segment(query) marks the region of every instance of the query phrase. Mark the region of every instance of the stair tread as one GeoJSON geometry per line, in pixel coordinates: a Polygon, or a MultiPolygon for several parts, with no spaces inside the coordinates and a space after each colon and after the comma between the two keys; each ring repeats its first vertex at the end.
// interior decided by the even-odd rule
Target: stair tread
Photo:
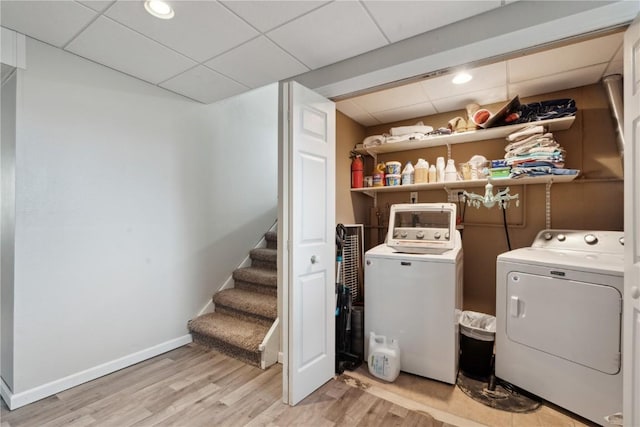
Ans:
{"type": "Polygon", "coordinates": [[[273,230],[275,231],[269,231],[266,233],[265,234],[265,238],[266,240],[277,241],[277,230],[273,230]]]}
{"type": "Polygon", "coordinates": [[[233,276],[234,280],[241,280],[247,282],[273,287],[277,287],[277,270],[254,267],[245,267],[237,269],[233,272],[233,276]]]}
{"type": "Polygon", "coordinates": [[[213,312],[202,315],[189,322],[189,330],[198,334],[215,338],[240,348],[253,352],[259,352],[259,346],[269,330],[269,326],[250,321],[226,314],[213,312]]]}
{"type": "Polygon", "coordinates": [[[258,259],[270,261],[277,261],[277,249],[267,248],[255,248],[250,251],[251,259],[258,259]]]}
{"type": "Polygon", "coordinates": [[[277,317],[277,296],[264,294],[236,288],[232,288],[221,291],[215,294],[212,301],[217,305],[225,306],[241,312],[247,313],[263,317],[267,319],[275,320],[277,317]]]}

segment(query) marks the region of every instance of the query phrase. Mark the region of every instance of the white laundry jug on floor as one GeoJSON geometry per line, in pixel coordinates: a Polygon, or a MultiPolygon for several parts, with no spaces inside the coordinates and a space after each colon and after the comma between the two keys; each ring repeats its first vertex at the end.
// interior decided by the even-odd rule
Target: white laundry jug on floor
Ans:
{"type": "Polygon", "coordinates": [[[400,350],[398,341],[393,339],[388,342],[386,336],[377,335],[373,332],[370,332],[369,342],[368,363],[369,370],[371,374],[386,381],[393,382],[398,377],[400,370],[400,350]]]}

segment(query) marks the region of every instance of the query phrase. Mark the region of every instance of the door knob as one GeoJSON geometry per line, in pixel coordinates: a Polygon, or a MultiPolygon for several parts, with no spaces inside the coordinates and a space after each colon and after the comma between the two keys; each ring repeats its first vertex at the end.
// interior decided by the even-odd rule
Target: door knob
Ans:
{"type": "Polygon", "coordinates": [[[318,261],[318,257],[317,259],[316,255],[312,255],[310,259],[311,264],[316,264],[318,261]]]}
{"type": "Polygon", "coordinates": [[[633,286],[631,289],[631,297],[634,299],[638,299],[640,296],[640,288],[636,286],[633,286]]]}

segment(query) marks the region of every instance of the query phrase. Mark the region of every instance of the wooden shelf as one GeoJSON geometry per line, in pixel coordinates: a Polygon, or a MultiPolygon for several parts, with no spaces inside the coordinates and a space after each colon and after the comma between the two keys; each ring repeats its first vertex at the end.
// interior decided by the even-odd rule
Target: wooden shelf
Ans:
{"type": "Polygon", "coordinates": [[[575,116],[534,122],[524,123],[477,130],[451,134],[452,135],[440,135],[428,137],[420,140],[408,140],[388,143],[367,148],[360,148],[354,151],[364,154],[378,154],[410,150],[426,148],[453,144],[466,143],[491,139],[504,138],[510,134],[528,126],[537,125],[545,126],[551,132],[569,129],[575,120],[575,116]]]}
{"type": "Polygon", "coordinates": [[[372,197],[377,193],[382,192],[393,192],[414,191],[435,190],[442,189],[447,190],[483,187],[490,181],[494,187],[499,187],[521,185],[543,184],[550,183],[567,183],[576,179],[579,175],[579,173],[575,175],[547,175],[532,177],[525,177],[513,179],[505,178],[469,180],[446,182],[413,184],[407,185],[376,187],[370,187],[355,189],[351,189],[351,192],[363,193],[372,197]]]}

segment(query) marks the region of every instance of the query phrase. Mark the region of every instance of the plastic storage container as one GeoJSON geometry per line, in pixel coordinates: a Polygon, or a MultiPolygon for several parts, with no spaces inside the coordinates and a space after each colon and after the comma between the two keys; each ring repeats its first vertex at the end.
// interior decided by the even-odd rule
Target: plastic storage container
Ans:
{"type": "Polygon", "coordinates": [[[386,381],[393,382],[398,377],[400,370],[400,350],[398,341],[393,339],[388,342],[386,336],[377,335],[373,332],[370,332],[369,340],[368,363],[369,372],[373,375],[386,381]]]}
{"type": "Polygon", "coordinates": [[[460,353],[459,365],[460,369],[465,375],[469,377],[483,380],[487,380],[491,373],[491,360],[493,353],[495,339],[496,323],[496,318],[490,315],[471,311],[463,311],[459,320],[460,330],[460,353]]]}
{"type": "Polygon", "coordinates": [[[385,177],[386,181],[385,185],[388,186],[396,186],[401,185],[401,175],[399,174],[386,174],[385,177]]]}
{"type": "Polygon", "coordinates": [[[389,161],[385,163],[386,169],[386,174],[399,175],[401,174],[401,170],[402,164],[398,161],[389,161]]]}

